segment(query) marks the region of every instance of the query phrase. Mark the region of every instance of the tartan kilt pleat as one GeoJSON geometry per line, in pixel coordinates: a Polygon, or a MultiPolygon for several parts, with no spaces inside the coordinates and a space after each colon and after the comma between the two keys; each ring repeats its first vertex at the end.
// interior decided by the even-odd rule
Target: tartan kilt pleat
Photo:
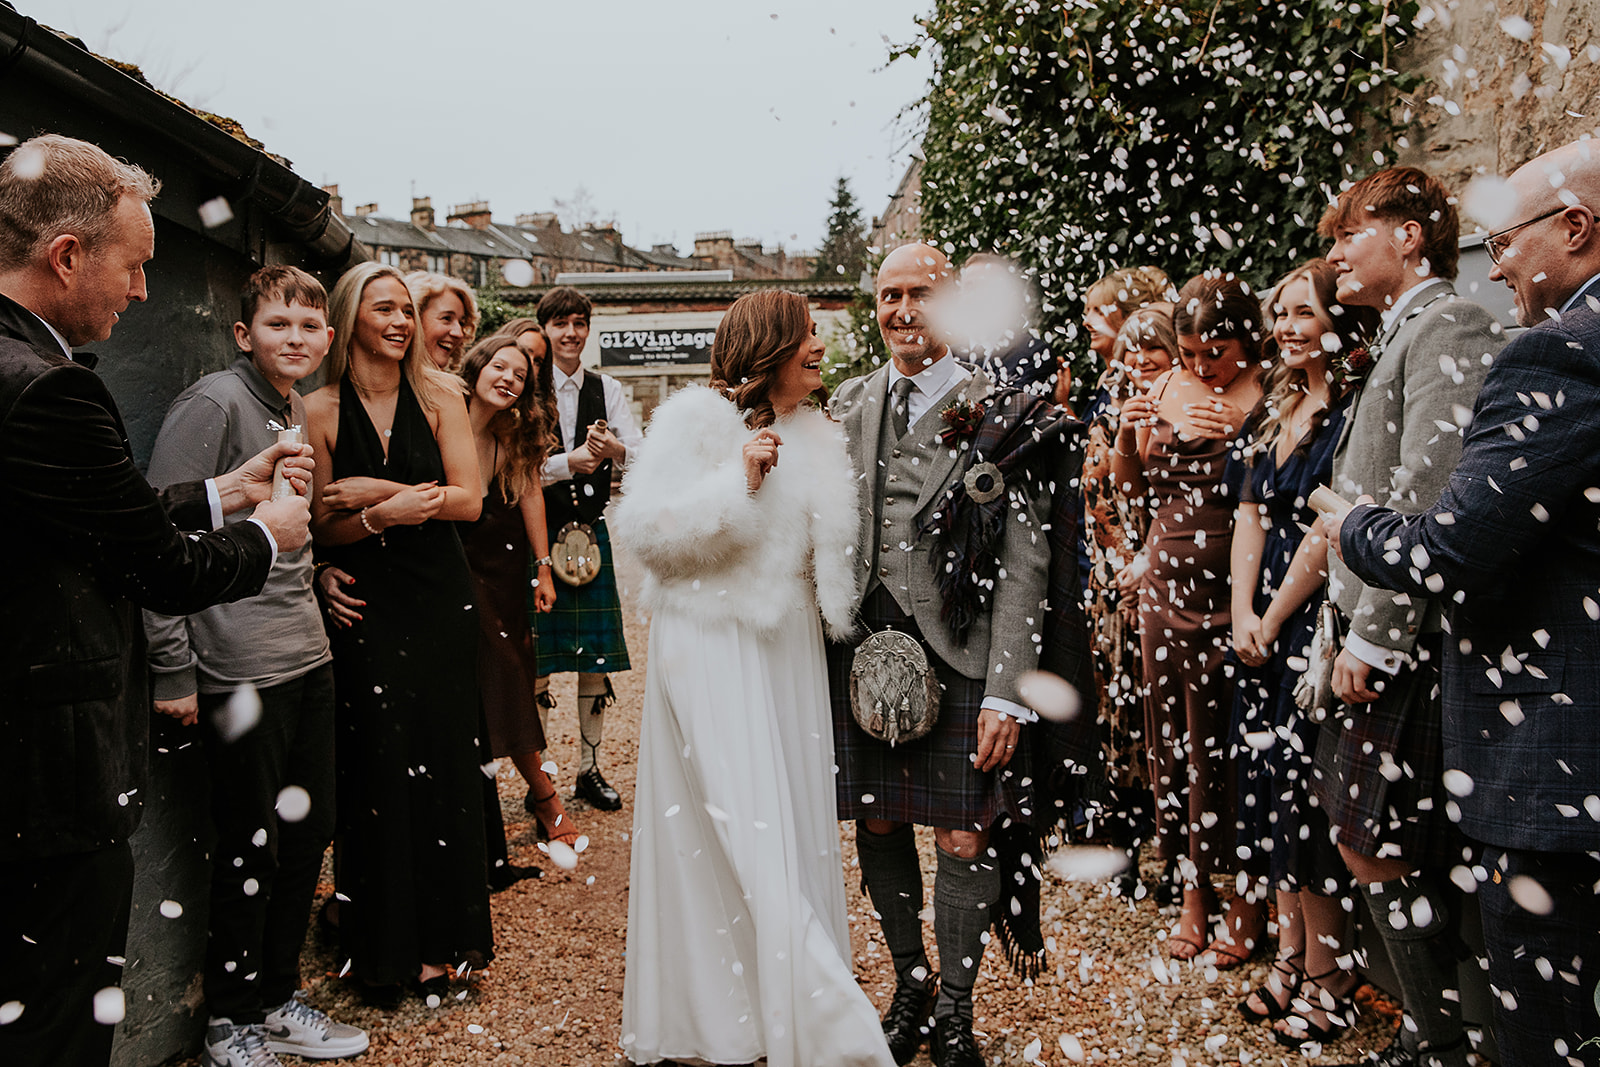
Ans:
{"type": "Polygon", "coordinates": [[[1443,786],[1442,717],[1439,634],[1430,634],[1417,641],[1422,662],[1402,669],[1371,704],[1338,707],[1320,727],[1313,771],[1313,787],[1318,803],[1334,829],[1336,842],[1365,856],[1405,859],[1419,867],[1447,867],[1462,861],[1466,840],[1447,816],[1448,795],[1443,786]]]}
{"type": "MultiPolygon", "coordinates": [[[[1003,813],[1020,822],[1033,822],[1032,729],[1024,724],[1011,762],[998,772],[978,772],[973,765],[978,719],[984,694],[983,681],[958,674],[923,644],[943,690],[939,715],[932,732],[915,741],[892,746],[869,735],[856,724],[849,705],[850,671],[856,644],[828,643],[827,656],[834,729],[839,819],[844,820],[873,819],[958,830],[989,830],[1003,813]]],[[[872,632],[889,626],[922,640],[915,621],[902,613],[880,586],[862,608],[862,622],[872,632]]]]}
{"type": "MultiPolygon", "coordinates": [[[[624,637],[622,614],[613,563],[613,552],[606,522],[603,517],[592,524],[601,558],[601,568],[594,580],[582,586],[570,586],[556,579],[556,603],[547,615],[535,610],[531,578],[527,598],[529,622],[535,636],[539,677],[570,672],[607,674],[632,669],[624,637]]],[[[556,531],[549,532],[553,544],[556,531]]]]}

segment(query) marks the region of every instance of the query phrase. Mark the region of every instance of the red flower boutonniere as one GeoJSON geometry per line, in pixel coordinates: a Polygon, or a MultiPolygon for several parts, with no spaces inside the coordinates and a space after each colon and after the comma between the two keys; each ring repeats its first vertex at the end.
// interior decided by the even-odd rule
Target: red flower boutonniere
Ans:
{"type": "Polygon", "coordinates": [[[1330,366],[1331,382],[1335,389],[1342,393],[1360,386],[1373,367],[1375,359],[1367,345],[1358,345],[1331,361],[1330,366]]]}
{"type": "Polygon", "coordinates": [[[946,405],[940,412],[940,418],[947,427],[938,434],[941,443],[950,444],[958,438],[972,436],[980,428],[985,410],[983,403],[969,401],[963,398],[946,405]]]}

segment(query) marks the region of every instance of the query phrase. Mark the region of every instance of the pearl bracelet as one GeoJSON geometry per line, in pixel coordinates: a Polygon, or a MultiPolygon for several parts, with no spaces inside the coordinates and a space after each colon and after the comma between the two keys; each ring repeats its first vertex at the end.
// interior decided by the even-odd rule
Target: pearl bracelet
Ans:
{"type": "Polygon", "coordinates": [[[359,514],[359,519],[362,526],[371,536],[381,536],[381,531],[373,527],[368,520],[367,515],[368,507],[363,507],[359,514]]]}

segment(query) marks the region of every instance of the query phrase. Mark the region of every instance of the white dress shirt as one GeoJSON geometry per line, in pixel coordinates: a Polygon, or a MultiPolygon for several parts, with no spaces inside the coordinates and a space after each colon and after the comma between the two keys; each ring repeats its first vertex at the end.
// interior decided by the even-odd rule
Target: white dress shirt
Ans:
{"type": "MultiPolygon", "coordinates": [[[[547,486],[573,477],[567,453],[582,444],[583,439],[577,437],[577,414],[579,395],[587,373],[581,365],[573,375],[568,376],[557,366],[552,366],[557,404],[559,428],[565,452],[548,457],[541,478],[541,484],[547,486]]],[[[625,451],[624,459],[615,465],[620,468],[644,439],[636,426],[631,408],[618,381],[609,375],[598,374],[602,384],[608,429],[621,441],[625,451]]]]}
{"type": "MultiPolygon", "coordinates": [[[[970,379],[973,375],[949,354],[947,349],[946,354],[914,375],[907,376],[891,361],[889,373],[889,384],[891,391],[898,380],[909,377],[913,387],[907,395],[908,426],[914,425],[929,408],[955,386],[970,379]]],[[[1023,705],[999,697],[985,696],[981,708],[995,711],[1006,717],[1022,722],[1036,721],[1038,717],[1033,710],[1023,705]]]]}
{"type": "MultiPolygon", "coordinates": [[[[969,380],[972,374],[945,351],[946,355],[910,377],[912,388],[907,398],[908,417],[907,426],[914,425],[923,414],[954,385],[969,380]]],[[[890,362],[889,385],[891,392],[896,381],[909,376],[901,372],[897,364],[890,362]]]]}

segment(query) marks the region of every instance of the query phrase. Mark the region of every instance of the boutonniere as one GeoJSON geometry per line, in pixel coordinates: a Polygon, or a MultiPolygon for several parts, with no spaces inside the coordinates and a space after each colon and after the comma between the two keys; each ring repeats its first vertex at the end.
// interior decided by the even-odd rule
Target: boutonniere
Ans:
{"type": "Polygon", "coordinates": [[[960,398],[945,406],[940,412],[940,417],[946,428],[938,434],[941,443],[950,444],[958,438],[972,436],[980,428],[985,410],[983,403],[960,398]]]}
{"type": "Polygon", "coordinates": [[[1329,367],[1331,382],[1335,389],[1341,392],[1352,390],[1362,384],[1374,365],[1375,360],[1368,346],[1363,344],[1356,346],[1332,360],[1329,367]]]}

